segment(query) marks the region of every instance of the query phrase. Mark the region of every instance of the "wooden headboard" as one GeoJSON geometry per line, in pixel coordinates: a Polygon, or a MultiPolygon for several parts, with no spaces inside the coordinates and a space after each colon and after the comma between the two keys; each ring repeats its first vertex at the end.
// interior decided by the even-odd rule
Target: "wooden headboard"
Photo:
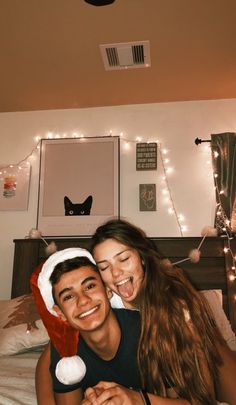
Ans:
{"type": "MultiPolygon", "coordinates": [[[[231,257],[222,250],[227,246],[227,242],[225,238],[217,237],[207,237],[201,247],[201,259],[197,264],[193,264],[189,261],[179,264],[186,272],[194,285],[198,290],[221,289],[223,296],[223,307],[234,331],[236,334],[236,281],[230,281],[229,276],[232,266],[231,257]]],[[[46,258],[45,251],[45,243],[39,239],[14,239],[15,247],[11,297],[14,298],[31,291],[29,282],[30,276],[37,265],[46,258]]],[[[186,258],[191,250],[199,245],[202,239],[201,237],[175,237],[155,238],[150,238],[156,245],[159,251],[163,256],[168,258],[173,262],[186,258]]],[[[53,240],[56,243],[58,250],[70,247],[80,247],[89,248],[90,238],[80,237],[74,238],[55,238],[51,239],[47,238],[48,243],[53,240]]],[[[232,251],[236,252],[236,239],[231,241],[232,251]]]]}

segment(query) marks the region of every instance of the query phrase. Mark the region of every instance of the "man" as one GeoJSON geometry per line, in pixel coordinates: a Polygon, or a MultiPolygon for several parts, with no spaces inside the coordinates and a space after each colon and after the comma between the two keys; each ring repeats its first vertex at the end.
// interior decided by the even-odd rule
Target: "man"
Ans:
{"type": "MultiPolygon", "coordinates": [[[[111,310],[109,299],[111,293],[106,290],[92,257],[86,250],[75,248],[57,252],[49,258],[44,265],[40,274],[38,284],[47,307],[50,312],[57,315],[63,322],[68,322],[74,329],[78,330],[80,335],[77,353],[86,365],[86,372],[81,381],[73,384],[62,384],[56,376],[56,370],[60,355],[51,343],[51,365],[50,369],[53,381],[53,386],[55,398],[58,404],[70,403],[70,405],[82,403],[83,393],[87,387],[92,387],[102,380],[113,382],[138,390],[140,386],[136,357],[138,337],[140,332],[139,323],[139,315],[138,311],[118,310],[111,310]]],[[[140,400],[140,393],[133,391],[132,395],[137,396],[137,405],[140,400]]],[[[65,372],[70,373],[70,365],[65,372]]]]}

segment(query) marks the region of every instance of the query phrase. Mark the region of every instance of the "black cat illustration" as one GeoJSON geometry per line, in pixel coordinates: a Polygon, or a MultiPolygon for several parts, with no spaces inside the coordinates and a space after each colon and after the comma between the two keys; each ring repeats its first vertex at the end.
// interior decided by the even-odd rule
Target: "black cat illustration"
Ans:
{"type": "Polygon", "coordinates": [[[82,203],[72,203],[70,199],[66,196],[64,198],[64,204],[65,212],[65,216],[85,215],[90,215],[91,208],[93,200],[93,198],[91,195],[87,197],[87,199],[82,203]]]}

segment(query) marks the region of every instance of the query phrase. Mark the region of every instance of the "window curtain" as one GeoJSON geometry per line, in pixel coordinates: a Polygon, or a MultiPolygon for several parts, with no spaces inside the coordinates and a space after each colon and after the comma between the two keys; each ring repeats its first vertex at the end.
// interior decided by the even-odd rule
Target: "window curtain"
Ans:
{"type": "Polygon", "coordinates": [[[226,233],[230,235],[236,232],[236,133],[224,133],[220,134],[211,134],[211,147],[212,155],[213,171],[216,193],[216,202],[215,225],[219,235],[226,233]]]}

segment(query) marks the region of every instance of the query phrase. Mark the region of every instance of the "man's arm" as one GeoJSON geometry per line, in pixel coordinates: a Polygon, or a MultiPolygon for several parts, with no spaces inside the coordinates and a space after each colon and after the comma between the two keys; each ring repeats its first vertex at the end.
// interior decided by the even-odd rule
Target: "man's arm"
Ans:
{"type": "Polygon", "coordinates": [[[53,393],[52,378],[49,370],[50,364],[50,344],[48,344],[41,355],[38,361],[36,368],[35,381],[37,400],[38,405],[73,405],[80,405],[83,398],[83,394],[81,389],[77,389],[70,392],[64,393],[53,393]]]}
{"type": "Polygon", "coordinates": [[[38,405],[54,405],[56,404],[53,391],[52,384],[52,380],[51,375],[49,370],[50,364],[50,344],[48,344],[39,358],[36,368],[35,377],[35,384],[37,400],[38,405]]]}
{"type": "Polygon", "coordinates": [[[57,405],[79,405],[82,403],[83,397],[83,393],[81,388],[79,388],[70,392],[64,393],[54,393],[57,405]]]}

